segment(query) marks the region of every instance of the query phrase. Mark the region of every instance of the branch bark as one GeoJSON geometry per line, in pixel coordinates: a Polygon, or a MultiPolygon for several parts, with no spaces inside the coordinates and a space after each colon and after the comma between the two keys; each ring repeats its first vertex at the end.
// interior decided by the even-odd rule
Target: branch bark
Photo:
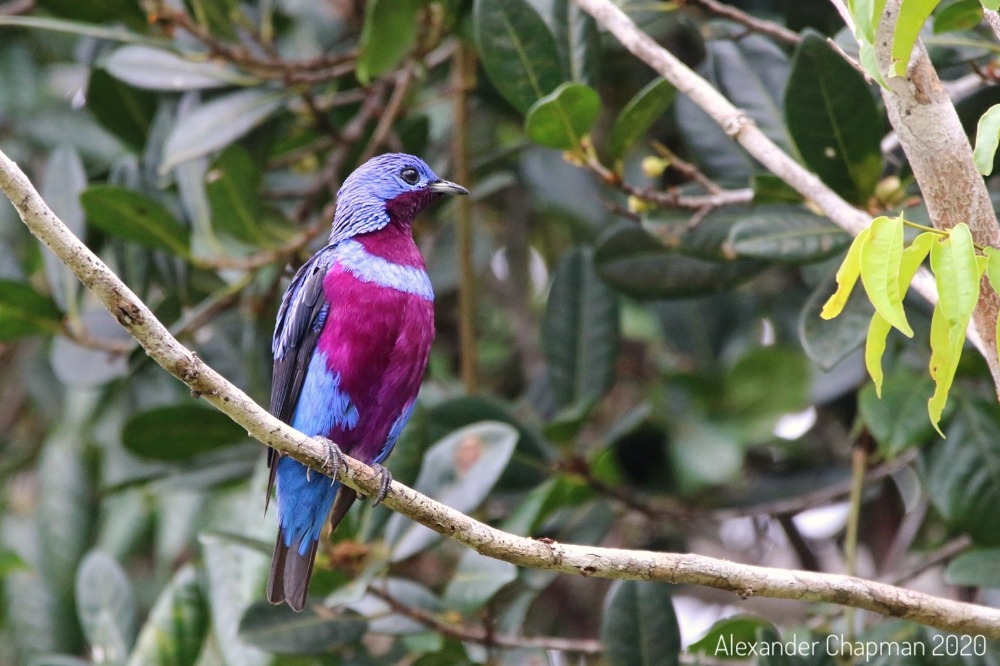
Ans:
{"type": "MultiPolygon", "coordinates": [[[[584,576],[703,585],[737,593],[743,599],[760,596],[840,604],[912,621],[950,631],[1000,638],[1000,610],[945,599],[880,583],[846,576],[745,565],[698,555],[628,550],[559,543],[523,537],[500,531],[439,503],[395,481],[383,504],[415,521],[482,554],[522,566],[584,576]]],[[[325,446],[280,422],[179,343],[125,284],[56,217],[18,166],[0,150],[0,190],[10,199],[27,227],[90,289],[158,364],[248,431],[248,435],[328,475],[332,471],[325,459],[325,446]]],[[[336,475],[341,482],[371,497],[378,491],[379,479],[371,468],[349,457],[336,475]]]]}
{"type": "MultiPolygon", "coordinates": [[[[626,48],[671,83],[709,115],[726,133],[752,156],[804,197],[811,201],[833,222],[855,236],[871,222],[871,216],[849,204],[774,143],[760,130],[746,112],[736,107],[710,84],[636,26],[626,14],[609,0],[573,0],[590,14],[626,48]]],[[[988,362],[996,384],[1000,392],[1000,366],[995,348],[993,329],[982,330],[977,320],[970,326],[967,336],[988,362]]],[[[933,276],[925,269],[920,269],[911,283],[911,288],[933,304],[937,302],[937,291],[933,276]]],[[[976,313],[983,309],[982,301],[976,313]]]]}

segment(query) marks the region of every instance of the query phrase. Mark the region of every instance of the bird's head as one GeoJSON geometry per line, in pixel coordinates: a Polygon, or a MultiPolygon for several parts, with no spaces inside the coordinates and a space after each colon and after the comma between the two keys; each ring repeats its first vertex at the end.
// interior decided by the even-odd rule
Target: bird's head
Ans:
{"type": "Polygon", "coordinates": [[[443,195],[469,193],[464,187],[439,178],[422,159],[398,152],[373,157],[352,172],[344,182],[337,195],[337,205],[331,240],[335,241],[361,234],[379,230],[391,223],[410,224],[415,216],[430,203],[443,195]]]}

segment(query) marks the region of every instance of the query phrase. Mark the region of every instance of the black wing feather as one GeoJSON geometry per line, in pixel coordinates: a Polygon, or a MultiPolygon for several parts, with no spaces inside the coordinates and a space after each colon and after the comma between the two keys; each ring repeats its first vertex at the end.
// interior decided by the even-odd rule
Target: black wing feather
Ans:
{"type": "MultiPolygon", "coordinates": [[[[330,307],[324,298],[323,282],[329,267],[329,246],[315,255],[299,269],[285,293],[278,313],[272,348],[274,358],[271,396],[269,412],[283,422],[290,423],[301,392],[307,369],[330,307]]],[[[269,448],[267,461],[270,471],[266,502],[271,498],[277,466],[278,452],[269,448]]]]}

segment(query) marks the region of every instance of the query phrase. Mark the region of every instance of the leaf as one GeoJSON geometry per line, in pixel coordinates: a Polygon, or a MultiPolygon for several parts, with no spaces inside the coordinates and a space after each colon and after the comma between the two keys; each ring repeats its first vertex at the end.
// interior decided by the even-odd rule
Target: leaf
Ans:
{"type": "Polygon", "coordinates": [[[810,216],[805,220],[793,217],[761,215],[751,214],[734,225],[729,234],[727,245],[736,255],[769,261],[799,264],[819,261],[840,252],[852,242],[852,237],[827,219],[817,216],[810,216]]]}
{"type": "Polygon", "coordinates": [[[167,91],[199,90],[237,85],[248,86],[260,83],[258,79],[238,72],[216,61],[205,59],[197,60],[183,57],[169,50],[136,44],[119,47],[104,60],[104,69],[114,77],[136,88],[167,91]]]}
{"type": "Polygon", "coordinates": [[[977,544],[992,546],[1000,545],[1000,512],[996,511],[1000,503],[1000,438],[995,437],[1000,428],[1000,407],[994,401],[956,394],[956,407],[947,428],[947,438],[928,449],[924,463],[917,468],[922,476],[929,499],[949,527],[956,532],[967,532],[977,544]]]}
{"type": "MultiPolygon", "coordinates": [[[[455,431],[431,447],[425,455],[414,488],[463,513],[471,512],[483,501],[504,470],[514,450],[518,436],[516,429],[504,423],[485,421],[455,431]]],[[[408,558],[437,542],[442,537],[423,526],[409,522],[399,514],[394,514],[386,530],[386,541],[392,545],[391,561],[395,562],[408,558]]]]}
{"type": "Polygon", "coordinates": [[[467,549],[463,553],[444,591],[444,602],[450,608],[465,613],[473,613],[485,605],[499,590],[519,577],[517,567],[510,563],[481,555],[475,551],[467,549]]]}
{"type": "Polygon", "coordinates": [[[0,279],[0,342],[10,341],[22,337],[38,334],[58,334],[62,329],[62,314],[53,300],[36,292],[28,285],[13,281],[0,279]]]}
{"type": "Polygon", "coordinates": [[[206,192],[211,208],[214,228],[227,233],[240,241],[259,245],[264,238],[260,225],[261,211],[259,189],[261,177],[260,169],[246,150],[237,144],[233,144],[220,153],[206,174],[206,192]]]}
{"type": "Polygon", "coordinates": [[[542,346],[546,358],[549,381],[559,407],[593,404],[613,385],[619,347],[619,306],[617,294],[599,279],[594,268],[592,254],[589,250],[577,248],[564,255],[554,275],[541,328],[542,346]]]}
{"type": "MultiPolygon", "coordinates": [[[[64,336],[57,336],[50,347],[49,360],[56,378],[66,386],[89,388],[100,386],[126,375],[129,371],[129,359],[127,354],[110,354],[106,351],[81,345],[64,336]]],[[[134,343],[133,339],[108,311],[95,302],[89,302],[78,319],[87,332],[94,338],[116,343],[134,343]]]]}
{"type": "Polygon", "coordinates": [[[935,14],[933,22],[933,34],[941,34],[947,32],[969,30],[976,28],[984,19],[983,6],[979,0],[958,0],[947,5],[935,14]]]}
{"type": "MultiPolygon", "coordinates": [[[[991,286],[995,292],[1000,293],[1000,249],[987,247],[984,251],[987,258],[986,274],[991,286]]],[[[998,317],[996,328],[996,335],[998,355],[1000,355],[1000,317],[998,317]]]]}
{"type": "Polygon", "coordinates": [[[567,82],[560,85],[552,92],[535,102],[528,111],[525,120],[525,134],[531,141],[546,147],[565,150],[578,149],[582,138],[591,130],[600,112],[600,99],[595,90],[583,84],[567,82]]]}
{"type": "MultiPolygon", "coordinates": [[[[891,329],[889,322],[880,314],[876,312],[872,318],[867,337],[865,353],[865,361],[867,369],[874,382],[877,395],[881,395],[882,374],[881,361],[885,350],[887,337],[891,329]]],[[[904,250],[901,258],[898,279],[898,287],[901,299],[905,297],[913,278],[930,251],[936,235],[930,232],[924,232],[916,237],[909,247],[904,250]]]]}
{"type": "Polygon", "coordinates": [[[526,114],[532,105],[569,77],[561,68],[559,54],[554,38],[537,12],[524,0],[475,0],[473,14],[475,36],[484,69],[491,82],[508,102],[522,114],[526,114]]]}
{"type": "Polygon", "coordinates": [[[982,5],[984,8],[992,11],[996,11],[1000,10],[1000,0],[980,0],[982,5]]]}
{"type": "Polygon", "coordinates": [[[881,216],[872,221],[870,232],[861,246],[860,259],[861,279],[869,298],[876,310],[880,314],[894,327],[908,337],[913,337],[913,332],[907,321],[903,307],[898,277],[903,250],[903,227],[902,218],[892,218],[881,216]]]}
{"type": "Polygon", "coordinates": [[[1000,140],[1000,103],[990,107],[978,120],[973,156],[976,167],[982,175],[989,176],[993,172],[995,156],[1000,140]]]}
{"type": "Polygon", "coordinates": [[[188,563],[178,570],[157,599],[141,632],[128,662],[128,666],[188,666],[196,663],[208,630],[208,614],[194,567],[188,563]]]}
{"type": "Polygon", "coordinates": [[[182,162],[200,157],[227,146],[263,123],[282,106],[287,98],[287,92],[261,89],[249,89],[218,97],[198,107],[178,120],[170,132],[164,145],[159,171],[163,175],[182,162]]]}
{"type": "Polygon", "coordinates": [[[158,460],[182,460],[204,452],[242,442],[247,436],[245,430],[224,414],[216,410],[192,405],[177,405],[157,408],[136,414],[127,421],[122,432],[122,442],[126,449],[141,457],[158,460]]]}
{"type": "Polygon", "coordinates": [[[360,42],[360,53],[356,65],[357,79],[363,84],[367,84],[384,73],[396,68],[412,49],[416,41],[419,24],[419,12],[423,4],[422,0],[372,0],[366,4],[364,22],[360,42]]]}
{"type": "MultiPolygon", "coordinates": [[[[77,150],[70,146],[62,145],[53,151],[43,172],[40,193],[56,216],[78,237],[84,233],[84,213],[79,200],[80,193],[86,188],[87,178],[83,162],[77,150]]],[[[72,271],[49,251],[42,254],[45,266],[46,278],[55,303],[61,309],[69,309],[69,304],[76,307],[81,286],[72,271]]]]}
{"type": "Polygon", "coordinates": [[[929,377],[903,370],[898,370],[886,377],[883,383],[881,395],[877,395],[873,385],[864,386],[859,395],[858,407],[864,423],[878,444],[879,453],[889,458],[894,458],[908,449],[927,441],[933,432],[932,426],[924,416],[926,412],[926,397],[932,390],[933,386],[929,377]]]}
{"type": "Polygon", "coordinates": [[[881,19],[883,13],[886,0],[849,0],[851,10],[851,14],[855,21],[857,30],[856,34],[868,44],[874,43],[875,35],[875,27],[881,19]]]}
{"type": "Polygon", "coordinates": [[[949,562],[944,572],[944,580],[948,585],[974,587],[1000,588],[1000,548],[983,548],[961,553],[949,562]]]}
{"type": "Polygon", "coordinates": [[[720,415],[719,422],[731,426],[745,442],[769,438],[779,418],[785,414],[797,412],[808,406],[807,398],[810,375],[808,364],[801,354],[779,346],[753,348],[742,355],[725,375],[721,386],[716,389],[720,415]],[[760,391],[760,377],[772,378],[768,391],[760,391]]]}
{"type": "Polygon", "coordinates": [[[718,621],[710,627],[707,633],[701,638],[688,646],[687,652],[693,654],[704,654],[709,657],[721,659],[736,659],[738,651],[743,651],[744,646],[748,651],[749,646],[757,643],[758,632],[762,629],[773,629],[773,625],[764,618],[751,615],[736,615],[718,621]]]}
{"type": "Polygon", "coordinates": [[[601,622],[600,637],[608,663],[612,666],[668,666],[679,663],[682,644],[679,630],[668,586],[660,583],[626,580],[613,583],[605,601],[601,622]]]}
{"type": "MultiPolygon", "coordinates": [[[[571,0],[555,0],[550,3],[551,13],[548,22],[562,60],[571,80],[593,86],[598,85],[602,54],[600,46],[600,37],[595,19],[571,0]]],[[[546,18],[535,1],[535,8],[546,18]]]]}
{"type": "MultiPolygon", "coordinates": [[[[32,29],[45,30],[118,42],[157,43],[163,43],[162,39],[155,38],[119,27],[110,27],[90,24],[76,21],[34,16],[8,16],[0,15],[0,26],[13,26],[32,29]]],[[[77,5],[81,4],[75,0],[72,0],[77,5]]]]}
{"type": "Polygon", "coordinates": [[[908,0],[900,4],[897,21],[893,31],[893,38],[891,50],[892,63],[891,72],[893,76],[905,77],[909,60],[921,28],[940,0],[908,0]]]}
{"type": "Polygon", "coordinates": [[[852,203],[863,205],[873,193],[882,173],[881,142],[883,121],[876,107],[870,89],[862,76],[818,33],[808,30],[796,50],[784,100],[784,110],[788,129],[806,166],[817,174],[825,184],[852,203]]]}
{"type": "Polygon", "coordinates": [[[120,564],[111,556],[100,551],[91,550],[81,562],[76,577],[76,601],[78,617],[93,654],[100,655],[104,663],[124,663],[136,633],[136,603],[131,584],[120,564]]]}
{"type": "Polygon", "coordinates": [[[600,277],[620,291],[636,298],[680,298],[720,293],[755,276],[764,268],[764,264],[755,260],[743,259],[722,262],[706,260],[687,255],[666,247],[645,230],[632,226],[625,226],[613,231],[600,242],[594,254],[594,263],[600,277]]]}
{"type": "Polygon", "coordinates": [[[110,185],[93,185],[81,194],[81,201],[89,222],[106,234],[151,248],[165,250],[185,258],[190,256],[188,229],[179,223],[165,207],[141,193],[122,187],[110,185]]]}
{"type": "Polygon", "coordinates": [[[649,131],[652,126],[668,109],[676,96],[676,88],[666,79],[656,78],[639,91],[625,106],[615,120],[608,143],[610,156],[614,159],[623,159],[630,148],[649,131]]]}
{"type": "Polygon", "coordinates": [[[69,19],[94,23],[100,23],[112,21],[124,21],[135,24],[142,24],[145,18],[144,13],[136,0],[103,0],[97,3],[81,2],[74,0],[38,0],[37,4],[52,14],[69,19]]]}
{"type": "Polygon", "coordinates": [[[870,234],[870,226],[859,233],[850,246],[844,260],[836,273],[837,290],[825,303],[820,314],[823,319],[831,319],[839,315],[844,308],[861,273],[861,249],[870,234]]]}
{"type": "Polygon", "coordinates": [[[241,639],[259,649],[279,654],[298,655],[324,654],[339,646],[357,641],[365,631],[368,622],[352,614],[332,612],[328,609],[318,609],[314,606],[308,606],[301,612],[297,613],[285,605],[274,606],[265,602],[257,602],[248,608],[240,623],[239,634],[241,639]]]}
{"type": "Polygon", "coordinates": [[[111,76],[106,70],[93,69],[87,87],[87,107],[100,124],[136,150],[141,150],[145,144],[157,107],[157,96],[153,93],[130,86],[111,76]]]}
{"type": "MultiPolygon", "coordinates": [[[[394,612],[388,602],[370,592],[366,592],[361,598],[344,603],[344,607],[356,612],[368,621],[368,632],[391,635],[413,634],[427,631],[427,626],[402,613],[394,612]]],[[[391,597],[409,608],[424,612],[431,616],[443,613],[446,609],[437,596],[425,586],[411,580],[389,576],[384,582],[378,582],[379,587],[391,597]]],[[[327,603],[337,607],[337,603],[328,599],[327,603]]]]}
{"type": "Polygon", "coordinates": [[[798,318],[798,333],[799,339],[808,358],[824,371],[830,370],[854,351],[865,341],[870,320],[874,312],[866,298],[858,292],[852,293],[834,319],[820,317],[821,304],[829,290],[833,280],[832,274],[816,287],[803,305],[798,318]]]}

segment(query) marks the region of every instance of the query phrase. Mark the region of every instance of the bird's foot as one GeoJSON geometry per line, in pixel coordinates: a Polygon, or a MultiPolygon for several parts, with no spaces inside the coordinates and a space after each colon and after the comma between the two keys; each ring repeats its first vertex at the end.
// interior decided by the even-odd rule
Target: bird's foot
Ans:
{"type": "Polygon", "coordinates": [[[379,477],[379,489],[373,499],[373,506],[376,506],[384,500],[388,493],[393,479],[392,473],[380,464],[376,463],[371,465],[375,472],[375,477],[379,477]]]}
{"type": "Polygon", "coordinates": [[[328,470],[327,472],[332,478],[331,484],[336,482],[336,477],[341,466],[345,464],[344,458],[344,454],[336,443],[326,437],[318,436],[317,439],[326,445],[326,450],[323,464],[324,470],[328,470]]]}

